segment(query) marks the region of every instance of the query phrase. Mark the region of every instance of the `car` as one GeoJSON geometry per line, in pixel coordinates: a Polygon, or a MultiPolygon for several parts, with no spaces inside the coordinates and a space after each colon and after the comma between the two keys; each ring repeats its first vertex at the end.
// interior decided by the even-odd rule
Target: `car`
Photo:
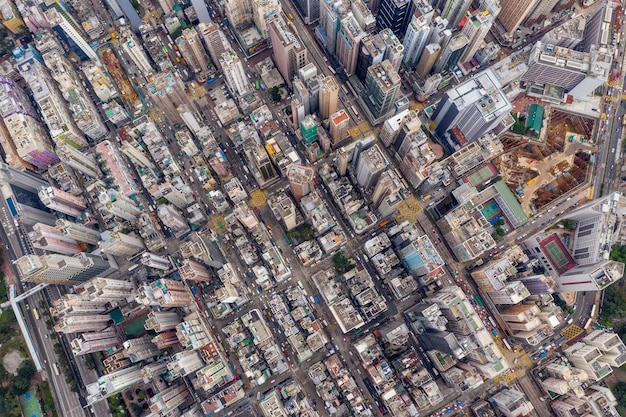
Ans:
{"type": "Polygon", "coordinates": [[[47,339],[50,337],[48,336],[50,335],[46,334],[43,336],[47,339]]]}

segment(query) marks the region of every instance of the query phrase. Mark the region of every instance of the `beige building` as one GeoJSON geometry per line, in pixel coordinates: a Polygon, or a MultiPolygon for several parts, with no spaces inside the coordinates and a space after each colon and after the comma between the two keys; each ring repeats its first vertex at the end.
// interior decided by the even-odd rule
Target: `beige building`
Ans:
{"type": "Polygon", "coordinates": [[[324,120],[330,117],[337,112],[339,96],[339,87],[334,77],[335,76],[327,76],[322,80],[319,95],[319,110],[320,118],[324,120]]]}
{"type": "Polygon", "coordinates": [[[199,34],[195,29],[187,29],[183,30],[182,35],[178,38],[176,40],[179,50],[189,65],[196,73],[198,80],[202,82],[206,81],[209,77],[208,64],[209,64],[207,54],[201,42],[199,34]]]}
{"type": "Polygon", "coordinates": [[[308,62],[308,53],[306,48],[297,34],[294,26],[289,22],[285,18],[283,14],[278,14],[269,20],[268,24],[269,32],[272,44],[274,63],[288,85],[292,84],[293,79],[297,74],[298,70],[305,66],[308,62]]]}
{"type": "Polygon", "coordinates": [[[502,8],[497,18],[507,31],[505,36],[511,38],[515,33],[517,29],[535,7],[540,0],[506,0],[501,3],[502,8]]]}

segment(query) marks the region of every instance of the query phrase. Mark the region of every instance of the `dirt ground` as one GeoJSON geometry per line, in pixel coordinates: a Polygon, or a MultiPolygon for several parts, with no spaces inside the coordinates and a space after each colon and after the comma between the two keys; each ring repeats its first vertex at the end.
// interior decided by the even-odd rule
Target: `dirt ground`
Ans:
{"type": "Polygon", "coordinates": [[[19,366],[24,359],[20,356],[19,352],[14,350],[8,353],[2,360],[4,368],[10,373],[12,374],[16,373],[19,366]]]}

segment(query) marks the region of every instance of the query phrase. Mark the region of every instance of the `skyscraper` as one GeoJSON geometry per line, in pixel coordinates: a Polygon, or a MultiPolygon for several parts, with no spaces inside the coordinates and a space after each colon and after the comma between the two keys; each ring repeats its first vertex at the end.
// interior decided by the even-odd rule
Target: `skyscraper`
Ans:
{"type": "Polygon", "coordinates": [[[65,255],[72,255],[78,253],[81,249],[79,246],[77,241],[61,234],[57,229],[51,226],[40,223],[36,223],[33,227],[33,231],[29,233],[29,238],[35,248],[47,251],[54,252],[65,255]]]}
{"type": "Polygon", "coordinates": [[[279,0],[250,0],[252,8],[254,23],[259,30],[262,37],[266,39],[270,38],[269,22],[270,22],[272,18],[282,15],[282,8],[279,0]]]}
{"type": "Polygon", "coordinates": [[[381,173],[388,167],[389,163],[384,154],[377,143],[375,145],[361,152],[358,158],[356,170],[357,181],[360,186],[367,189],[374,186],[377,182],[381,173]]]}
{"type": "Polygon", "coordinates": [[[278,14],[270,19],[268,24],[269,32],[271,38],[274,60],[276,66],[288,85],[291,85],[293,79],[297,74],[299,69],[303,68],[308,62],[307,49],[299,38],[295,29],[291,23],[286,21],[284,15],[278,14]]]}
{"type": "Polygon", "coordinates": [[[488,69],[453,88],[448,90],[440,102],[432,117],[437,134],[441,135],[455,127],[459,129],[468,142],[474,141],[497,126],[512,110],[512,106],[508,99],[501,90],[501,85],[491,70],[488,69]]]}
{"type": "Polygon", "coordinates": [[[329,119],[330,128],[329,129],[333,147],[345,139],[347,136],[350,118],[344,109],[340,109],[339,111],[331,115],[329,119]]]}
{"type": "Polygon", "coordinates": [[[65,219],[57,219],[55,227],[62,232],[64,236],[67,236],[80,242],[87,243],[93,245],[97,244],[100,239],[100,231],[90,228],[89,228],[77,223],[71,222],[65,219]]]}
{"type": "Polygon", "coordinates": [[[339,32],[337,37],[335,55],[348,75],[352,75],[356,70],[361,40],[366,36],[365,32],[361,29],[353,15],[349,14],[346,18],[341,19],[339,32]]]}
{"type": "Polygon", "coordinates": [[[147,77],[155,72],[148,58],[141,42],[137,38],[130,26],[125,25],[120,27],[119,31],[120,41],[119,43],[124,50],[140,70],[144,77],[147,77]]]}
{"type": "Polygon", "coordinates": [[[391,29],[396,36],[402,38],[406,32],[407,27],[411,21],[414,9],[414,3],[410,0],[381,0],[376,22],[379,31],[387,28],[391,29]]]}
{"type": "Polygon", "coordinates": [[[219,65],[219,60],[222,54],[231,50],[230,44],[224,33],[219,28],[215,23],[211,22],[209,23],[200,23],[197,27],[197,29],[204,40],[205,44],[207,48],[212,62],[219,65]]]}
{"type": "Polygon", "coordinates": [[[235,93],[241,96],[245,94],[251,90],[251,85],[247,77],[243,66],[238,56],[232,51],[222,53],[219,62],[225,77],[226,83],[233,94],[235,93]]]}
{"type": "Polygon", "coordinates": [[[404,47],[404,57],[403,61],[407,67],[412,68],[417,64],[421,56],[429,36],[431,28],[429,19],[425,16],[414,14],[407,28],[403,43],[404,47]]]}
{"type": "Polygon", "coordinates": [[[176,311],[158,311],[152,310],[148,315],[148,317],[143,327],[147,330],[152,330],[156,332],[161,332],[169,330],[175,329],[178,324],[182,321],[180,317],[176,311]]]}
{"type": "Polygon", "coordinates": [[[384,44],[385,44],[383,60],[388,60],[396,71],[398,71],[403,60],[404,54],[404,47],[399,38],[389,27],[380,31],[379,35],[384,44]]]}
{"type": "Polygon", "coordinates": [[[86,254],[81,252],[72,257],[63,255],[55,254],[39,256],[33,255],[25,255],[17,260],[17,267],[24,281],[50,283],[66,285],[72,283],[78,283],[86,281],[96,276],[109,269],[112,266],[100,256],[90,254],[86,254]]]}
{"type": "Polygon", "coordinates": [[[445,48],[440,52],[439,57],[434,69],[437,73],[447,73],[452,71],[469,42],[467,36],[462,33],[459,33],[451,38],[445,48]]]}
{"type": "Polygon", "coordinates": [[[132,296],[135,289],[133,282],[120,279],[115,279],[96,277],[87,281],[80,285],[75,287],[75,292],[81,299],[94,304],[106,304],[127,299],[132,296]]]}
{"type": "Polygon", "coordinates": [[[90,59],[95,60],[99,59],[95,51],[89,45],[82,33],[78,28],[81,26],[75,22],[70,13],[63,9],[60,3],[52,3],[50,8],[47,8],[44,13],[48,22],[67,43],[78,56],[84,61],[90,59]]]}
{"type": "Polygon", "coordinates": [[[98,243],[103,253],[119,256],[131,256],[146,249],[141,239],[119,232],[111,232],[107,230],[101,234],[101,241],[98,243]]]}
{"type": "Polygon", "coordinates": [[[439,55],[441,48],[439,44],[435,43],[430,44],[426,45],[419,60],[415,69],[416,74],[422,79],[425,79],[430,73],[439,55]]]}
{"type": "Polygon", "coordinates": [[[106,331],[102,332],[83,333],[69,342],[72,349],[72,353],[76,356],[99,352],[120,345],[122,341],[122,337],[115,331],[106,331]]]}
{"type": "Polygon", "coordinates": [[[297,6],[303,18],[305,24],[311,24],[315,23],[319,20],[320,16],[320,0],[298,0],[293,3],[297,6]]]}
{"type": "Polygon", "coordinates": [[[379,63],[384,59],[384,54],[386,46],[378,34],[372,35],[368,34],[361,39],[359,55],[358,55],[356,72],[355,73],[361,82],[364,82],[367,74],[367,70],[371,65],[379,63]]]}
{"type": "Polygon", "coordinates": [[[186,28],[188,29],[183,30],[182,35],[178,38],[176,40],[179,50],[190,66],[195,72],[198,79],[202,82],[206,81],[209,77],[208,64],[208,57],[200,39],[198,32],[194,29],[186,28]]]}
{"type": "Polygon", "coordinates": [[[100,169],[93,156],[84,153],[63,142],[57,143],[56,151],[61,161],[73,168],[84,174],[94,178],[99,178],[101,174],[100,169]]]}
{"type": "MultiPolygon", "coordinates": [[[[181,105],[192,106],[185,92],[185,88],[180,79],[175,73],[162,71],[150,77],[148,82],[146,88],[150,97],[154,103],[164,114],[170,122],[176,122],[180,124],[184,123],[177,109],[181,105]]],[[[128,142],[124,142],[122,146],[128,142]]]]}
{"type": "Polygon", "coordinates": [[[96,383],[88,384],[86,387],[87,395],[86,399],[88,404],[91,405],[137,384],[142,380],[140,373],[141,367],[137,365],[133,365],[133,366],[101,376],[96,383]]]}
{"type": "Polygon", "coordinates": [[[468,18],[461,32],[468,37],[469,42],[460,57],[459,61],[459,65],[463,64],[471,60],[476,52],[480,47],[491,27],[492,23],[492,18],[487,11],[482,13],[478,11],[468,18]]]}
{"type": "Polygon", "coordinates": [[[339,87],[334,77],[332,76],[327,76],[322,80],[319,93],[320,99],[319,111],[321,120],[324,120],[328,118],[337,111],[339,96],[339,87]]]}
{"type": "Polygon", "coordinates": [[[388,60],[385,60],[380,63],[371,66],[368,71],[362,96],[364,102],[374,119],[378,119],[384,116],[392,110],[394,102],[400,89],[401,82],[399,75],[388,60]]]}
{"type": "Polygon", "coordinates": [[[441,17],[448,20],[450,28],[454,30],[461,21],[465,15],[470,5],[471,0],[447,0],[444,5],[441,11],[441,17]]]}
{"type": "Polygon", "coordinates": [[[89,145],[82,133],[78,128],[68,108],[68,104],[63,97],[55,81],[52,77],[43,59],[36,50],[30,49],[13,52],[16,57],[17,69],[27,83],[40,110],[44,121],[48,128],[49,133],[53,141],[61,140],[76,148],[83,148],[89,145]]]}
{"type": "Polygon", "coordinates": [[[0,115],[3,121],[3,130],[8,134],[10,138],[1,138],[2,147],[6,155],[6,160],[9,165],[17,169],[22,169],[32,165],[38,169],[45,169],[58,160],[39,118],[37,111],[32,107],[30,99],[18,85],[4,76],[0,76],[0,115]]]}
{"type": "Polygon", "coordinates": [[[315,170],[311,167],[304,166],[297,164],[290,164],[286,170],[286,176],[289,180],[290,188],[294,198],[298,201],[304,196],[308,194],[313,190],[314,184],[313,182],[315,174],[315,170]]]}
{"type": "Polygon", "coordinates": [[[511,38],[521,24],[527,17],[538,3],[540,0],[504,0],[501,5],[502,7],[498,19],[507,31],[505,36],[511,38]]]}
{"type": "Polygon", "coordinates": [[[181,266],[179,267],[179,271],[181,276],[183,280],[200,281],[206,281],[211,280],[212,276],[209,272],[208,268],[202,264],[196,261],[189,259],[184,259],[181,266]]]}
{"type": "Polygon", "coordinates": [[[45,206],[51,209],[71,216],[78,217],[87,209],[86,204],[83,198],[75,196],[51,186],[46,187],[42,186],[38,190],[38,194],[40,199],[45,206]]]}

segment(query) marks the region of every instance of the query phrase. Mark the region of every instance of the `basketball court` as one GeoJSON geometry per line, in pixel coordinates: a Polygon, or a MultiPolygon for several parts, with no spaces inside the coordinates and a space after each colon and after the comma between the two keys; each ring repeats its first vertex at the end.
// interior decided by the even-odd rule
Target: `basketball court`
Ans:
{"type": "Polygon", "coordinates": [[[39,403],[37,399],[34,391],[29,391],[20,397],[20,399],[23,411],[26,417],[42,417],[42,411],[39,403]]]}

